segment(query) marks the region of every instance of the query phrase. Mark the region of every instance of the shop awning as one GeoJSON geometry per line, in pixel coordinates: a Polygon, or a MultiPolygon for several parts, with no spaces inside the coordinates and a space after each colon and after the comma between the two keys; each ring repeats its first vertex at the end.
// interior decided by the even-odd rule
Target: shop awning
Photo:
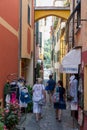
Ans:
{"type": "Polygon", "coordinates": [[[62,60],[60,67],[60,72],[63,73],[75,73],[73,74],[78,73],[78,67],[80,63],[81,65],[81,48],[77,49],[73,49],[68,53],[66,54],[62,60]]]}

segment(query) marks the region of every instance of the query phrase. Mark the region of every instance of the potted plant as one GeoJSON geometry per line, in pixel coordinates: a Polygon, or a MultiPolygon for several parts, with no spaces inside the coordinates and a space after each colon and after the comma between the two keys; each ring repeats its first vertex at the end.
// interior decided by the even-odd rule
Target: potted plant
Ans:
{"type": "MultiPolygon", "coordinates": [[[[20,110],[18,102],[13,102],[15,103],[11,103],[10,102],[9,107],[8,109],[4,109],[3,112],[2,112],[0,117],[2,117],[0,119],[1,123],[5,124],[3,125],[6,126],[7,130],[11,130],[18,124],[20,117],[20,110]]],[[[0,130],[1,130],[1,129],[0,128],[0,130]]]]}
{"type": "Polygon", "coordinates": [[[4,123],[0,121],[0,130],[4,130],[4,123]]]}
{"type": "Polygon", "coordinates": [[[32,95],[33,94],[32,91],[32,87],[29,85],[27,85],[28,90],[30,97],[31,101],[28,103],[27,110],[28,112],[32,112],[33,108],[32,95]]]}

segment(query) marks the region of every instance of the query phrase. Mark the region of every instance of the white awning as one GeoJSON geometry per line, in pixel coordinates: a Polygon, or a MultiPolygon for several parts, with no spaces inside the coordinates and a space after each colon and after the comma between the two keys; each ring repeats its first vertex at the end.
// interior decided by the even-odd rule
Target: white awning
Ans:
{"type": "Polygon", "coordinates": [[[81,64],[81,48],[77,48],[79,49],[73,49],[68,53],[66,54],[62,60],[62,62],[60,66],[60,72],[63,73],[78,73],[78,65],[81,64]]]}

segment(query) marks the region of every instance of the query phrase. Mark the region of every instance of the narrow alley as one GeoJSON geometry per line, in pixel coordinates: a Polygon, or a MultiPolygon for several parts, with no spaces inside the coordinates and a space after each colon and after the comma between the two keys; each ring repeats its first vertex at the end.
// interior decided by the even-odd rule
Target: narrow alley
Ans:
{"type": "Polygon", "coordinates": [[[62,114],[62,120],[61,122],[57,122],[59,121],[55,119],[55,112],[53,106],[49,106],[49,103],[47,103],[45,107],[43,109],[43,118],[38,122],[36,122],[35,117],[32,113],[26,114],[26,118],[23,123],[21,120],[20,125],[20,129],[23,130],[21,129],[26,130],[78,130],[78,127],[75,121],[73,123],[73,118],[71,117],[71,113],[69,109],[64,110],[62,114]]]}
{"type": "MultiPolygon", "coordinates": [[[[0,61],[0,122],[0,130],[87,130],[87,0],[0,0],[0,61]],[[41,86],[47,91],[49,95],[54,93],[53,92],[54,85],[51,86],[48,81],[50,76],[50,74],[55,82],[55,86],[60,87],[64,87],[60,90],[62,94],[57,93],[58,101],[64,98],[71,103],[71,109],[67,106],[66,110],[66,104],[61,103],[61,107],[56,110],[61,109],[64,104],[65,106],[64,110],[62,113],[62,121],[58,118],[60,122],[55,118],[55,110],[53,105],[51,106],[49,105],[48,96],[46,104],[43,108],[43,118],[39,120],[39,117],[37,113],[41,113],[42,112],[32,112],[32,107],[34,111],[33,97],[34,91],[34,87],[37,82],[38,77],[43,80],[44,87],[41,82],[41,86]],[[36,113],[37,117],[38,122],[36,122],[34,113],[36,113]],[[62,81],[62,85],[59,85],[59,80],[62,81]],[[48,90],[45,89],[48,85],[48,90]]],[[[37,97],[39,97],[39,93],[37,91],[37,97]]],[[[46,100],[46,93],[44,96],[46,100]]]]}

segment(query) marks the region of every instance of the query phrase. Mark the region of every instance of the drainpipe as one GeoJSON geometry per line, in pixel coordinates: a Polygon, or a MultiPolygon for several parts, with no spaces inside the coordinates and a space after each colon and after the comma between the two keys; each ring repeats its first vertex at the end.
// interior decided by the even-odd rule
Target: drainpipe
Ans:
{"type": "Polygon", "coordinates": [[[18,63],[19,61],[18,66],[18,77],[22,76],[21,75],[21,38],[22,34],[21,36],[22,32],[22,0],[18,1],[20,2],[19,5],[19,9],[20,7],[19,12],[19,39],[18,52],[18,61],[19,59],[18,63]]]}
{"type": "MultiPolygon", "coordinates": [[[[74,36],[74,23],[75,19],[74,21],[75,17],[74,15],[73,18],[73,23],[72,27],[73,25],[72,36],[72,47],[74,47],[74,41],[75,43],[74,36]]],[[[74,11],[75,4],[75,0],[73,0],[73,9],[74,11]]]]}
{"type": "MultiPolygon", "coordinates": [[[[33,39],[34,37],[33,42],[33,84],[35,84],[36,80],[36,73],[35,60],[35,50],[36,52],[35,47],[36,44],[35,39],[35,26],[36,26],[34,21],[34,33],[33,31],[34,36],[33,39]]],[[[34,0],[34,9],[36,5],[36,0],[34,0]]],[[[35,16],[35,13],[34,14],[35,16]]]]}

